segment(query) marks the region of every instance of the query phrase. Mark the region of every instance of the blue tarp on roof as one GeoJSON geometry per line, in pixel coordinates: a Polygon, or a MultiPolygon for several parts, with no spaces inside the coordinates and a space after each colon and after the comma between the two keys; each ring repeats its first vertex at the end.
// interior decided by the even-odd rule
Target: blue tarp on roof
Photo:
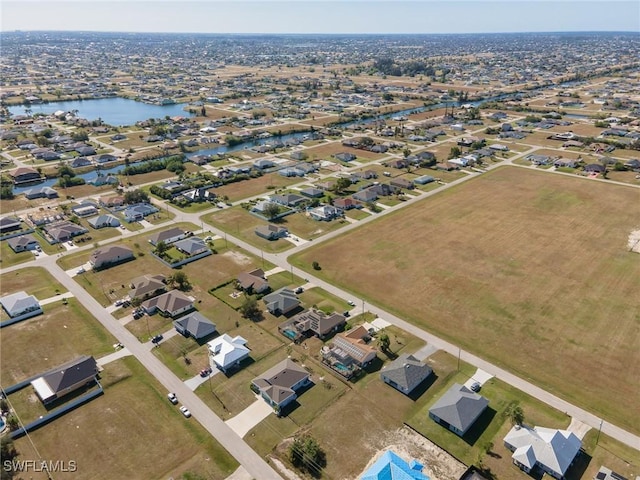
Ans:
{"type": "Polygon", "coordinates": [[[417,462],[411,462],[415,469],[412,469],[408,463],[392,451],[386,451],[374,464],[369,470],[362,475],[361,480],[429,480],[429,478],[420,471],[422,466],[417,462]]]}

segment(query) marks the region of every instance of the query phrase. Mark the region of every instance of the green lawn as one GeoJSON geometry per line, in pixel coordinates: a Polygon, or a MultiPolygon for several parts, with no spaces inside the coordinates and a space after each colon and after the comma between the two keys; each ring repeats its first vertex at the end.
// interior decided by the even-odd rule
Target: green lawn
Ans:
{"type": "Polygon", "coordinates": [[[223,480],[238,467],[238,463],[194,419],[185,419],[174,405],[167,401],[165,389],[132,357],[127,357],[106,365],[100,379],[105,389],[104,394],[47,425],[16,441],[21,460],[38,459],[33,451],[31,441],[36,445],[41,458],[48,458],[65,460],[74,459],[78,466],[78,471],[72,474],[56,474],[56,478],[85,478],[110,480],[116,478],[202,478],[223,480]]]}

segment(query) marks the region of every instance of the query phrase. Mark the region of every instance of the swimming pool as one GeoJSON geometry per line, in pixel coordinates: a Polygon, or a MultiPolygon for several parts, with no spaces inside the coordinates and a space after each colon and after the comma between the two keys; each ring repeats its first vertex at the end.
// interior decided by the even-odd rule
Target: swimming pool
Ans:
{"type": "Polygon", "coordinates": [[[288,329],[284,329],[283,332],[284,335],[289,338],[293,340],[297,337],[297,333],[295,331],[288,329]]]}

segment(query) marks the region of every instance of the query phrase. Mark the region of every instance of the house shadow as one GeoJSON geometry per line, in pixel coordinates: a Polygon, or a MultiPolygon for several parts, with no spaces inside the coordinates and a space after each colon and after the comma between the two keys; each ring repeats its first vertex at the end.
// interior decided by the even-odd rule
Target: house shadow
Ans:
{"type": "Polygon", "coordinates": [[[222,372],[227,378],[231,378],[232,377],[237,373],[255,363],[254,359],[250,357],[247,357],[247,358],[241,361],[240,365],[227,369],[227,371],[222,371],[222,372]]]}
{"type": "Polygon", "coordinates": [[[279,415],[280,417],[284,417],[289,415],[301,406],[299,400],[302,395],[307,391],[316,385],[313,381],[309,380],[309,384],[299,389],[296,393],[297,398],[293,401],[281,409],[279,415]]]}
{"type": "Polygon", "coordinates": [[[195,340],[198,346],[202,346],[204,345],[215,338],[217,338],[220,334],[219,332],[215,331],[215,332],[195,340]]]}
{"type": "Polygon", "coordinates": [[[376,355],[376,356],[367,366],[363,367],[363,371],[367,373],[368,374],[375,373],[380,371],[384,365],[384,361],[376,355]]]}
{"type": "Polygon", "coordinates": [[[64,405],[88,393],[93,390],[98,386],[98,382],[91,381],[91,382],[80,387],[72,391],[61,397],[57,398],[51,402],[44,405],[45,409],[49,412],[55,410],[64,405]]]}
{"type": "Polygon", "coordinates": [[[477,441],[489,425],[497,413],[497,411],[491,407],[487,407],[480,416],[462,438],[468,445],[473,446],[477,441]]]}
{"type": "Polygon", "coordinates": [[[407,395],[411,400],[416,401],[431,387],[438,378],[437,374],[435,372],[431,372],[433,373],[426,378],[416,387],[407,395]]]}
{"type": "Polygon", "coordinates": [[[584,477],[586,471],[592,459],[592,458],[587,452],[582,449],[581,448],[573,463],[573,464],[565,474],[565,480],[579,480],[584,477]]]}

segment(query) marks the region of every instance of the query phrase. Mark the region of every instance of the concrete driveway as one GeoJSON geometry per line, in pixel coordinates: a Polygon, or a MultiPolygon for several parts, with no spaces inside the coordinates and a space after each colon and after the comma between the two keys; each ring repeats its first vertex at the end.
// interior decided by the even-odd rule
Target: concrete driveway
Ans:
{"type": "Polygon", "coordinates": [[[465,382],[464,386],[470,389],[471,385],[476,382],[477,382],[482,386],[489,380],[494,377],[491,374],[480,369],[477,369],[475,374],[471,378],[465,382]]]}
{"type": "Polygon", "coordinates": [[[274,412],[273,408],[269,405],[260,396],[256,395],[256,401],[244,410],[234,417],[225,422],[239,437],[243,437],[255,426],[274,412]]]}
{"type": "Polygon", "coordinates": [[[199,374],[189,379],[184,381],[184,383],[190,390],[195,391],[196,388],[202,384],[208,381],[210,377],[212,377],[221,372],[217,369],[213,369],[212,373],[204,377],[199,374]]]}

